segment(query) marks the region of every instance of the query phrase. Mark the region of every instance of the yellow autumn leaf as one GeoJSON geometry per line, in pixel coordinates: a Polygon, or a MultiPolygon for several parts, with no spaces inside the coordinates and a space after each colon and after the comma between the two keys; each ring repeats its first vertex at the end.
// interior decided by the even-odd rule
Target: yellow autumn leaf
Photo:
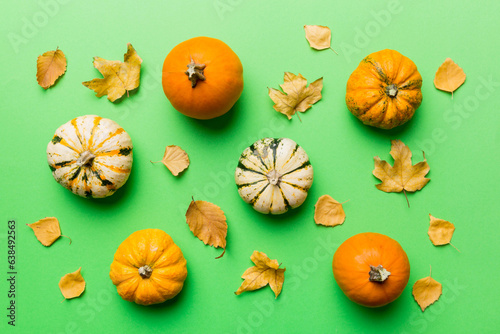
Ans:
{"type": "Polygon", "coordinates": [[[309,42],[311,48],[318,50],[330,49],[338,54],[335,50],[331,48],[331,32],[330,28],[326,26],[316,25],[304,25],[305,32],[307,41],[309,42]]]}
{"type": "Polygon", "coordinates": [[[186,213],[186,221],[194,235],[197,237],[207,245],[213,246],[217,248],[220,247],[224,249],[223,253],[218,258],[222,257],[225,253],[227,228],[226,218],[223,211],[217,205],[204,201],[194,201],[194,198],[190,204],[186,213]]]}
{"type": "Polygon", "coordinates": [[[81,266],[77,271],[64,275],[61,279],[59,283],[59,287],[65,299],[69,299],[78,297],[84,292],[86,284],[81,274],[81,266]]]}
{"type": "Polygon", "coordinates": [[[140,82],[140,72],[142,60],[138,55],[132,45],[128,42],[127,47],[127,52],[124,56],[124,62],[118,61],[111,61],[98,57],[94,57],[93,65],[103,76],[105,78],[98,78],[81,83],[85,86],[95,91],[97,98],[108,94],[108,100],[112,102],[120,98],[126,93],[137,88],[140,82]]]}
{"type": "Polygon", "coordinates": [[[430,168],[426,161],[424,153],[424,160],[412,166],[412,160],[411,162],[412,153],[408,147],[401,140],[391,140],[391,149],[390,153],[394,160],[393,167],[387,162],[381,160],[378,156],[374,157],[375,167],[372,174],[383,182],[376,185],[377,189],[387,192],[404,192],[409,207],[409,202],[405,191],[414,192],[423,188],[430,180],[424,176],[429,172],[430,168]]]}
{"type": "Polygon", "coordinates": [[[162,160],[155,162],[151,161],[152,163],[156,163],[161,162],[167,167],[174,176],[178,176],[181,172],[188,168],[190,162],[187,153],[178,146],[174,145],[171,145],[166,147],[164,155],[162,160]]]}
{"type": "MultiPolygon", "coordinates": [[[[37,239],[45,246],[49,246],[53,244],[61,235],[62,237],[58,219],[54,217],[46,217],[34,223],[25,225],[29,226],[33,230],[37,239]]],[[[68,236],[63,236],[69,238],[71,245],[71,240],[68,236]]]]}
{"type": "Polygon", "coordinates": [[[442,245],[451,244],[451,240],[455,229],[455,225],[448,221],[442,219],[436,218],[429,214],[430,220],[430,224],[428,232],[429,237],[432,243],[437,246],[442,245]]]}
{"type": "Polygon", "coordinates": [[[460,68],[451,58],[447,58],[444,62],[438,69],[435,75],[434,82],[435,86],[437,89],[452,93],[452,99],[453,97],[453,92],[461,86],[465,82],[466,76],[462,68],[460,68]]]}
{"type": "Polygon", "coordinates": [[[421,308],[422,312],[429,306],[438,300],[442,293],[442,285],[431,277],[431,274],[430,276],[417,280],[413,286],[412,293],[415,300],[421,308]]]}
{"type": "Polygon", "coordinates": [[[280,87],[282,88],[283,92],[273,88],[268,88],[268,94],[275,104],[273,108],[277,111],[285,115],[290,119],[298,111],[303,113],[322,98],[321,91],[323,87],[323,77],[311,83],[307,88],[307,81],[300,73],[297,75],[289,72],[285,72],[284,77],[284,83],[280,87]]]}
{"type": "Polygon", "coordinates": [[[277,260],[270,260],[266,254],[258,251],[254,251],[250,258],[255,265],[249,268],[243,273],[242,277],[244,280],[241,285],[235,293],[237,296],[246,291],[251,291],[259,289],[269,284],[270,287],[274,293],[276,299],[281,292],[284,282],[284,273],[287,268],[279,268],[280,265],[277,260]]]}
{"type": "Polygon", "coordinates": [[[315,205],[315,209],[314,218],[316,224],[326,226],[336,226],[342,224],[345,220],[346,216],[341,203],[340,203],[328,195],[324,195],[320,197],[315,205]]]}
{"type": "Polygon", "coordinates": [[[64,54],[61,50],[57,49],[55,50],[46,52],[41,55],[37,58],[37,82],[42,88],[47,89],[55,84],[56,80],[65,73],[66,69],[67,62],[64,54]]]}

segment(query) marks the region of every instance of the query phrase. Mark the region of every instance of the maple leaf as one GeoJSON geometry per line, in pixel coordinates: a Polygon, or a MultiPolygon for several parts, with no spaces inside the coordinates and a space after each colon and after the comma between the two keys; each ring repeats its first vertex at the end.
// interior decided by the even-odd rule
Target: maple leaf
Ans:
{"type": "Polygon", "coordinates": [[[284,273],[287,268],[279,268],[280,265],[277,260],[270,260],[266,254],[258,251],[254,251],[250,258],[255,265],[255,266],[249,268],[243,273],[242,277],[244,280],[241,285],[235,293],[237,296],[244,292],[256,290],[269,285],[277,298],[281,292],[284,281],[284,273]]]}
{"type": "Polygon", "coordinates": [[[224,256],[226,244],[227,227],[226,218],[223,211],[217,205],[204,201],[194,201],[194,198],[190,204],[186,213],[186,220],[189,227],[193,234],[206,244],[215,247],[220,247],[224,249],[223,253],[219,256],[217,258],[224,256]]]}
{"type": "Polygon", "coordinates": [[[323,85],[323,78],[318,79],[306,87],[307,81],[300,73],[297,75],[289,72],[285,72],[284,77],[284,83],[280,86],[285,94],[278,90],[273,88],[268,88],[268,94],[275,104],[273,108],[277,111],[285,115],[290,119],[297,111],[304,112],[317,102],[322,98],[321,92],[323,85]]]}
{"type": "Polygon", "coordinates": [[[462,68],[461,68],[451,59],[448,57],[438,69],[435,75],[434,82],[436,88],[447,92],[451,92],[453,99],[453,92],[461,86],[465,82],[466,76],[462,68]]]}
{"type": "Polygon", "coordinates": [[[422,312],[429,306],[438,300],[442,293],[442,285],[431,277],[431,273],[429,276],[421,279],[417,280],[413,286],[412,293],[415,300],[421,308],[422,312]]]}
{"type": "Polygon", "coordinates": [[[428,232],[429,237],[432,243],[437,246],[451,244],[455,249],[457,248],[450,243],[455,229],[455,225],[448,221],[442,219],[436,218],[429,214],[430,220],[430,224],[428,232]]]}
{"type": "Polygon", "coordinates": [[[66,69],[67,62],[64,54],[61,50],[57,49],[55,50],[46,52],[41,55],[37,58],[37,82],[42,88],[47,89],[55,84],[56,80],[65,73],[66,69]]]}
{"type": "Polygon", "coordinates": [[[65,299],[69,299],[78,297],[84,292],[86,284],[81,274],[81,266],[77,271],[64,275],[61,279],[59,283],[59,287],[65,299]]]}
{"type": "Polygon", "coordinates": [[[122,97],[125,93],[135,89],[139,86],[140,80],[140,72],[142,60],[138,55],[132,45],[128,42],[127,47],[127,52],[124,56],[124,62],[118,61],[111,61],[98,57],[94,57],[93,66],[105,77],[101,79],[98,78],[81,83],[85,86],[95,91],[97,98],[108,94],[108,100],[112,102],[122,97]]]}
{"type": "Polygon", "coordinates": [[[69,239],[71,245],[71,239],[68,237],[61,234],[59,222],[57,218],[53,217],[46,217],[34,223],[25,225],[29,226],[33,230],[37,239],[45,246],[49,246],[53,244],[61,235],[69,239]]]}
{"type": "Polygon", "coordinates": [[[151,161],[152,163],[156,163],[161,162],[167,167],[174,176],[178,176],[181,172],[188,168],[190,162],[187,153],[178,146],[174,145],[171,145],[166,147],[164,155],[162,160],[155,162],[151,161]]]}
{"type": "Polygon", "coordinates": [[[386,161],[382,161],[378,156],[374,157],[375,167],[372,174],[383,182],[375,186],[385,192],[399,192],[403,191],[407,200],[409,207],[410,205],[405,191],[414,192],[423,188],[430,180],[424,176],[429,172],[430,168],[426,161],[424,153],[424,160],[413,166],[411,160],[412,154],[409,148],[401,140],[391,140],[391,149],[390,153],[394,160],[394,165],[390,166],[386,161]]]}
{"type": "Polygon", "coordinates": [[[342,224],[345,220],[346,216],[341,203],[340,203],[328,195],[324,195],[320,197],[315,205],[315,209],[314,218],[316,224],[326,226],[334,226],[342,224]]]}
{"type": "Polygon", "coordinates": [[[304,25],[305,32],[307,41],[309,42],[311,48],[318,50],[330,49],[338,55],[338,54],[335,50],[331,48],[331,30],[327,26],[313,25],[304,25]]]}

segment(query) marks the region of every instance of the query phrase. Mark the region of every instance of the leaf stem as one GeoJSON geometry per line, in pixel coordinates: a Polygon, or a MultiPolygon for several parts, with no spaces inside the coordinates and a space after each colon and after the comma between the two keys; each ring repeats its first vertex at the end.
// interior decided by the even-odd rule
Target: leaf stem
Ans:
{"type": "Polygon", "coordinates": [[[459,252],[461,253],[461,251],[450,242],[449,244],[459,252]]]}
{"type": "Polygon", "coordinates": [[[408,206],[410,209],[410,204],[406,193],[405,189],[403,189],[403,192],[407,201],[408,206]]]}
{"type": "Polygon", "coordinates": [[[69,245],[71,245],[72,241],[73,240],[69,237],[65,235],[63,235],[61,234],[62,237],[65,237],[69,239],[70,241],[69,245]]]}
{"type": "Polygon", "coordinates": [[[296,112],[297,117],[298,117],[300,122],[302,123],[299,113],[300,112],[296,112]]]}
{"type": "Polygon", "coordinates": [[[334,53],[338,55],[338,54],[333,48],[329,47],[329,49],[331,49],[334,53]]]}
{"type": "Polygon", "coordinates": [[[219,259],[220,258],[224,255],[226,250],[225,249],[224,247],[223,253],[219,256],[214,259],[219,259]]]}

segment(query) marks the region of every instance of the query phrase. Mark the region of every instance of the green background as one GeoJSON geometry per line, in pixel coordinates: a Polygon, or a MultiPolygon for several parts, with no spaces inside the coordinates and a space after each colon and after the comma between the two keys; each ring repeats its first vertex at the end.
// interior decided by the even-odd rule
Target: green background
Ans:
{"type": "Polygon", "coordinates": [[[192,1],[43,1],[4,2],[1,26],[1,171],[1,268],[0,303],[2,332],[73,333],[108,332],[182,332],[237,333],[289,332],[390,333],[495,332],[500,328],[499,309],[498,223],[500,68],[497,64],[500,2],[492,0],[482,2],[456,1],[244,1],[238,0],[192,1]],[[46,146],[58,127],[72,118],[91,113],[115,120],[131,135],[134,145],[134,166],[128,183],[109,199],[78,198],[55,182],[46,163],[46,146]],[[201,35],[219,38],[231,46],[243,62],[245,86],[242,96],[230,113],[209,122],[189,119],[172,109],[161,88],[161,66],[166,55],[177,43],[201,35]],[[290,137],[306,149],[315,170],[314,184],[304,205],[282,216],[262,216],[239,198],[232,176],[242,149],[266,136],[290,137]],[[344,100],[346,80],[365,55],[387,48],[395,49],[414,60],[423,78],[423,103],[409,123],[390,132],[364,126],[346,108],[344,100]],[[118,245],[133,231],[157,227],[169,233],[187,258],[189,274],[183,291],[173,300],[158,306],[144,307],[121,300],[109,278],[109,266],[118,245]],[[384,233],[400,242],[410,258],[411,270],[410,282],[399,299],[382,309],[367,309],[350,302],[335,284],[330,263],[335,249],[351,235],[368,231],[384,233]],[[401,139],[414,151],[414,162],[420,161],[424,149],[430,168],[431,181],[422,191],[408,195],[412,208],[408,208],[403,194],[385,193],[374,188],[378,181],[372,174],[374,155],[389,160],[390,139],[401,139]],[[121,61],[129,41],[143,60],[140,90],[116,104],[97,97],[80,83],[101,76],[91,65],[94,56],[121,61]],[[266,87],[279,87],[285,71],[303,74],[310,82],[324,76],[323,99],[298,118],[290,120],[274,111],[266,87]],[[222,251],[205,245],[191,234],[183,216],[192,198],[213,202],[223,208],[228,221],[227,251],[222,259],[214,260],[222,251]],[[287,268],[283,292],[276,301],[270,288],[234,296],[254,249],[264,252],[287,268]],[[7,220],[17,221],[17,327],[7,326],[7,220]],[[65,52],[68,62],[67,72],[52,89],[45,90],[36,84],[36,56],[58,47],[65,52]],[[330,229],[313,224],[314,203],[324,193],[342,202],[347,215],[344,225],[330,229]],[[447,57],[453,58],[467,73],[467,81],[453,95],[434,89],[434,72],[447,57]],[[431,264],[433,277],[444,285],[441,299],[422,313],[410,293],[415,280],[428,276],[431,264]],[[63,237],[48,249],[40,244],[26,225],[48,216],[58,217],[63,233],[73,239],[71,246],[63,237]],[[163,165],[149,163],[162,157],[165,145],[179,145],[188,152],[192,164],[182,176],[175,178],[163,165]],[[434,247],[427,236],[430,214],[453,222],[457,228],[452,241],[460,253],[450,246],[434,247]],[[332,30],[332,46],[339,54],[311,49],[304,37],[303,24],[328,25],[332,30]],[[81,298],[64,301],[57,285],[60,277],[81,267],[88,287],[81,298]]]}

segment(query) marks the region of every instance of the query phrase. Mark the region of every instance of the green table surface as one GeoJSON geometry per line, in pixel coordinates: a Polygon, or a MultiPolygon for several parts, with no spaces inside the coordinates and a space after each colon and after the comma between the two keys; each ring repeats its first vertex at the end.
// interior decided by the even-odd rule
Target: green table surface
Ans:
{"type": "Polygon", "coordinates": [[[271,332],[394,333],[496,333],[500,328],[500,300],[498,255],[500,228],[498,224],[500,69],[497,62],[500,1],[489,0],[481,2],[465,1],[253,1],[231,0],[189,1],[96,1],[42,0],[3,3],[1,24],[1,107],[0,282],[1,333],[37,333],[267,333],[271,332]],[[114,195],[105,199],[80,199],[54,181],[46,162],[46,145],[61,124],[84,114],[95,114],[115,120],[131,135],[134,146],[134,166],[128,183],[114,195]],[[176,44],[195,36],[211,36],[227,42],[243,62],[245,86],[242,96],[228,115],[209,121],[192,120],[175,111],[161,91],[161,69],[165,56],[176,44]],[[266,136],[291,138],[305,148],[315,169],[314,183],[303,206],[281,216],[261,215],[240,199],[232,176],[241,151],[255,141],[266,136]],[[365,55],[386,48],[395,49],[414,60],[423,78],[423,103],[409,123],[389,132],[362,125],[346,108],[344,97],[347,78],[365,55]],[[109,278],[109,267],[118,246],[133,231],[156,227],[170,234],[186,256],[189,274],[183,290],[174,300],[148,308],[121,300],[109,278]],[[411,264],[410,282],[398,300],[383,308],[367,309],[348,300],[334,281],[331,266],[334,250],[350,236],[367,231],[383,233],[399,241],[407,253],[411,264]],[[430,168],[430,183],[421,191],[408,195],[412,208],[408,208],[403,194],[385,193],[374,188],[378,181],[372,174],[374,155],[390,161],[390,139],[401,139],[414,151],[414,162],[421,160],[424,149],[430,168]],[[129,41],[143,60],[140,87],[136,93],[115,104],[85,88],[81,83],[101,75],[91,65],[94,56],[121,61],[129,41]],[[310,81],[324,77],[323,99],[300,117],[289,120],[274,110],[266,87],[279,87],[285,71],[302,74],[310,81]],[[213,202],[223,208],[228,220],[227,251],[223,258],[216,260],[221,251],[205,245],[191,233],[183,216],[192,198],[213,202]],[[252,264],[249,258],[255,249],[264,252],[287,268],[282,294],[276,299],[269,288],[235,296],[243,271],[252,264]],[[65,52],[68,60],[67,72],[52,89],[45,90],[36,84],[36,56],[58,47],[65,52]],[[16,327],[8,326],[7,237],[8,220],[16,220],[16,327]],[[342,202],[349,200],[344,206],[347,218],[344,224],[333,229],[314,225],[314,203],[325,193],[342,202]],[[448,56],[458,63],[468,75],[465,83],[453,95],[437,90],[432,83],[436,70],[448,56]],[[443,296],[423,314],[411,295],[413,282],[428,275],[432,265],[432,277],[443,284],[443,296]],[[26,225],[48,216],[58,217],[63,234],[72,237],[72,245],[63,237],[47,248],[40,244],[26,225]],[[161,159],[165,145],[179,145],[188,152],[192,166],[179,177],[175,177],[163,166],[149,161],[161,159]],[[451,246],[434,247],[428,239],[429,214],[454,222],[456,229],[451,246]],[[303,24],[328,25],[332,30],[332,46],[339,54],[311,49],[304,37],[303,24]],[[64,301],[58,287],[60,277],[81,267],[88,288],[80,298],[64,301]]]}

